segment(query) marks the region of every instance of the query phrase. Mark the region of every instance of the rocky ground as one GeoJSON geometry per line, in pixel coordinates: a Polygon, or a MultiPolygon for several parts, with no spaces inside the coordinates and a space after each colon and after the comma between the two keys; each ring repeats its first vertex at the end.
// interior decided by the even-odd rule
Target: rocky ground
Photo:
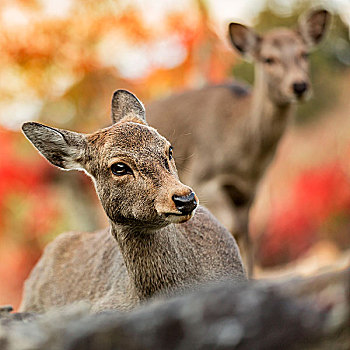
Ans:
{"type": "Polygon", "coordinates": [[[309,278],[291,278],[280,280],[253,281],[237,286],[227,283],[208,286],[196,292],[164,301],[151,302],[129,313],[110,311],[96,315],[89,314],[88,305],[82,304],[73,305],[60,310],[54,310],[42,315],[12,313],[5,309],[0,312],[0,350],[62,350],[163,349],[286,349],[332,349],[345,350],[350,348],[350,268],[344,270],[325,274],[309,278]]]}

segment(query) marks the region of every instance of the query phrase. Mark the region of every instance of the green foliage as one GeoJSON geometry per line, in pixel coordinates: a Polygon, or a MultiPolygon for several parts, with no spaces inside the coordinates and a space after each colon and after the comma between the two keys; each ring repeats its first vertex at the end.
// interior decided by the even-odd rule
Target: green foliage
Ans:
{"type": "Polygon", "coordinates": [[[250,63],[245,61],[241,61],[240,63],[235,65],[232,70],[233,76],[239,80],[242,80],[247,82],[253,85],[254,79],[254,66],[250,63]]]}

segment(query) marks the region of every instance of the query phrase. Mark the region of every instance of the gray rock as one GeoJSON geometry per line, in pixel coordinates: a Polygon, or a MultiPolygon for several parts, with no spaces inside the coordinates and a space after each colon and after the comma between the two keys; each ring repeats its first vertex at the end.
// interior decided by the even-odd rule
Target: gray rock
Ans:
{"type": "Polygon", "coordinates": [[[294,279],[271,282],[267,281],[251,282],[236,286],[227,282],[209,286],[192,293],[167,300],[153,301],[129,313],[109,311],[93,315],[89,314],[89,307],[85,304],[72,305],[40,315],[0,313],[0,350],[7,350],[57,350],[168,349],[269,349],[350,349],[350,269],[343,271],[307,279],[294,279]]]}

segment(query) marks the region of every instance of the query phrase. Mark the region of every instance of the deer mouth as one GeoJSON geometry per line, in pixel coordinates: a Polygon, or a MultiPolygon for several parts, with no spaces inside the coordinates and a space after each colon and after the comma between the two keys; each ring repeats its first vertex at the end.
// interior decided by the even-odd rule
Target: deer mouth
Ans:
{"type": "Polygon", "coordinates": [[[165,216],[166,220],[172,223],[183,223],[191,219],[193,216],[195,212],[195,210],[194,209],[191,213],[187,213],[185,214],[169,212],[162,214],[165,216]]]}

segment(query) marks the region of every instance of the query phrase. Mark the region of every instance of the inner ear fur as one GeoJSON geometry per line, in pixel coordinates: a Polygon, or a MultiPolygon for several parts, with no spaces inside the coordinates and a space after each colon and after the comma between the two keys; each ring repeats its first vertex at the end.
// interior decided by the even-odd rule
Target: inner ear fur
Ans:
{"type": "Polygon", "coordinates": [[[298,27],[298,31],[305,42],[311,48],[321,42],[327,32],[330,23],[331,15],[327,10],[323,9],[316,9],[318,10],[313,10],[305,14],[300,17],[298,27]]]}
{"type": "Polygon", "coordinates": [[[84,169],[84,157],[87,146],[85,135],[67,130],[58,129],[35,122],[27,122],[22,125],[22,131],[28,139],[46,159],[54,165],[66,170],[74,170],[72,169],[80,170],[84,169]]]}
{"type": "Polygon", "coordinates": [[[146,124],[145,109],[142,103],[135,95],[128,91],[120,89],[115,91],[112,98],[111,111],[111,115],[113,123],[116,123],[122,121],[130,121],[139,123],[146,124]]]}
{"type": "Polygon", "coordinates": [[[233,22],[229,24],[229,36],[232,44],[242,55],[247,56],[255,57],[258,50],[258,47],[261,40],[261,37],[251,28],[239,23],[233,22]]]}

